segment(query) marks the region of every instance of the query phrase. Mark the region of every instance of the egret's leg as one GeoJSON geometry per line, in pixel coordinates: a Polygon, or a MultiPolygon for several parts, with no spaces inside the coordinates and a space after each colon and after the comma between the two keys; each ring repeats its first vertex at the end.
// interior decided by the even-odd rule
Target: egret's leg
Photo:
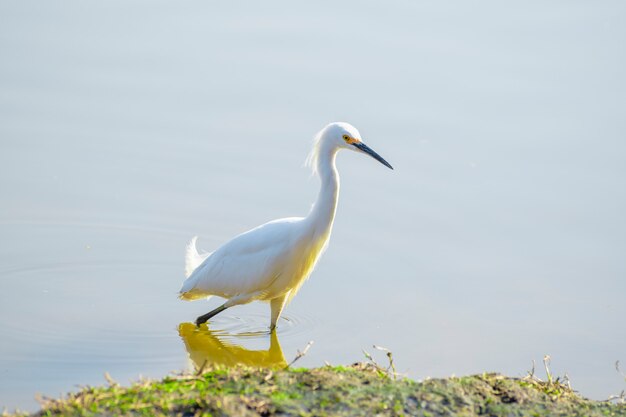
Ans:
{"type": "Polygon", "coordinates": [[[231,298],[227,301],[221,306],[201,316],[196,319],[196,325],[200,326],[199,325],[204,323],[212,317],[218,314],[226,309],[237,305],[246,304],[256,299],[263,292],[259,291],[251,294],[241,294],[231,298]]]}
{"type": "Polygon", "coordinates": [[[198,317],[195,322],[197,326],[199,326],[204,323],[208,321],[209,319],[223,311],[229,307],[224,304],[209,312],[205,314],[198,317]]]}
{"type": "Polygon", "coordinates": [[[272,299],[270,303],[271,309],[271,320],[270,331],[273,331],[276,327],[276,323],[284,307],[285,303],[288,293],[279,297],[272,299]]]}

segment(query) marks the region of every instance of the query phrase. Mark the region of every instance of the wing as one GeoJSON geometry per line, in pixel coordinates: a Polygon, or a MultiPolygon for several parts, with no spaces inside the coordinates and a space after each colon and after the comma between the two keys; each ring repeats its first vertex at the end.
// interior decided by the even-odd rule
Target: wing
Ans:
{"type": "Polygon", "coordinates": [[[294,240],[297,235],[296,231],[302,219],[298,218],[289,218],[269,222],[236,237],[219,248],[214,252],[197,267],[185,282],[181,291],[182,297],[191,299],[215,295],[226,298],[241,294],[251,294],[268,288],[281,272],[283,263],[289,259],[294,240]]]}

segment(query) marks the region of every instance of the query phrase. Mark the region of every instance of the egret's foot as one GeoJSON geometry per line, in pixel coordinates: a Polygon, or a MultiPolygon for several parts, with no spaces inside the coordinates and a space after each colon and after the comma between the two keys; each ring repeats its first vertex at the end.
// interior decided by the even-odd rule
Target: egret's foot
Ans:
{"type": "Polygon", "coordinates": [[[276,324],[271,324],[269,328],[269,332],[271,333],[275,332],[276,328],[276,324]]]}
{"type": "Polygon", "coordinates": [[[201,324],[206,323],[209,319],[218,314],[228,308],[223,305],[203,315],[198,317],[195,322],[196,326],[200,326],[201,324]]]}

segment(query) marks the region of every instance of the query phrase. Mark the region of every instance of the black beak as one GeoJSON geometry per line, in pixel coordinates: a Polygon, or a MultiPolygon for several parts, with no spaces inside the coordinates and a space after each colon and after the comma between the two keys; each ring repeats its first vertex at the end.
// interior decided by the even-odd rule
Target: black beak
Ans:
{"type": "Polygon", "coordinates": [[[363,152],[369,155],[387,167],[393,170],[393,168],[389,163],[373,150],[362,142],[359,142],[351,144],[363,152]]]}

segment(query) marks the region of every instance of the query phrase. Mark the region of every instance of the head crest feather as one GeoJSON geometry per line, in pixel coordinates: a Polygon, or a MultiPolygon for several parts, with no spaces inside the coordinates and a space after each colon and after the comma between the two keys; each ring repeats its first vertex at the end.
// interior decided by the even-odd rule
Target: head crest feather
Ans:
{"type": "Polygon", "coordinates": [[[312,141],[312,147],[305,161],[305,166],[309,167],[314,175],[317,173],[319,156],[320,152],[321,144],[321,140],[325,129],[322,129],[315,135],[312,141]]]}

